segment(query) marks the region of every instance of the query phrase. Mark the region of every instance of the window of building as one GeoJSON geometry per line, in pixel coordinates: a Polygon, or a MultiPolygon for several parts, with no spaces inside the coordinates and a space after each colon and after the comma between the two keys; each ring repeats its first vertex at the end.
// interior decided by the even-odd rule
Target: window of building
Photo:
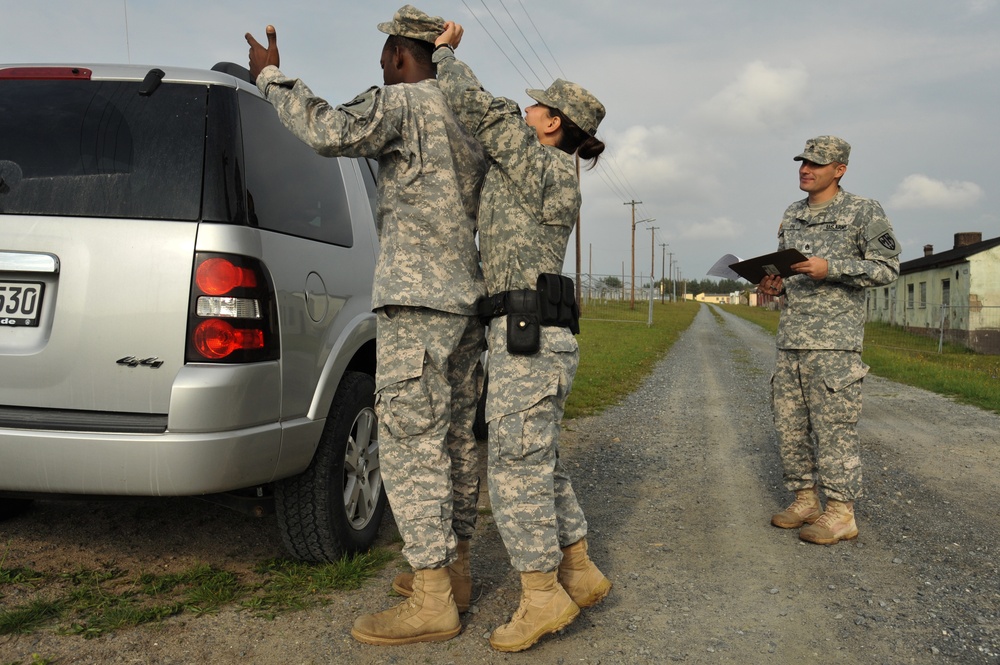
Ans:
{"type": "Polygon", "coordinates": [[[942,282],[942,304],[945,308],[950,306],[950,280],[945,278],[942,282]]]}
{"type": "Polygon", "coordinates": [[[921,309],[926,308],[927,304],[927,282],[919,282],[919,306],[921,309]]]}
{"type": "Polygon", "coordinates": [[[883,289],[884,296],[883,303],[883,309],[888,309],[890,301],[889,288],[887,287],[883,289]]]}
{"type": "Polygon", "coordinates": [[[914,284],[907,284],[907,309],[913,309],[914,305],[914,284]]]}

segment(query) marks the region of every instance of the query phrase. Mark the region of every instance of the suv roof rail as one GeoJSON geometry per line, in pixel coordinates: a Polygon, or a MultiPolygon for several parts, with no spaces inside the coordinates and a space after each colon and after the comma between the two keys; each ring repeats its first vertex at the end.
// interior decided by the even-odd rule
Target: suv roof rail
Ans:
{"type": "Polygon", "coordinates": [[[245,67],[229,62],[219,62],[212,67],[211,70],[228,74],[252,84],[255,84],[250,75],[250,71],[245,67]]]}

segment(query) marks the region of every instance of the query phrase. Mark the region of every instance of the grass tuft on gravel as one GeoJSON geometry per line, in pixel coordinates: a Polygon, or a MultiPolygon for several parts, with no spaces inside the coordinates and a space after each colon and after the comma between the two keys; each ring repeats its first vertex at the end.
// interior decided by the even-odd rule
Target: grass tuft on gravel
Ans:
{"type": "Polygon", "coordinates": [[[62,634],[78,635],[89,639],[121,628],[159,622],[168,617],[188,613],[196,616],[215,612],[233,604],[266,618],[273,618],[280,610],[309,608],[329,602],[331,592],[343,589],[356,589],[398,556],[394,550],[376,549],[366,553],[345,557],[333,563],[312,564],[282,559],[270,559],[245,576],[203,564],[179,572],[162,574],[146,573],[130,576],[115,567],[83,568],[67,573],[46,573],[20,568],[6,568],[0,558],[0,599],[8,601],[0,612],[0,635],[27,633],[48,628],[62,634]],[[12,605],[9,597],[24,599],[12,605]]]}

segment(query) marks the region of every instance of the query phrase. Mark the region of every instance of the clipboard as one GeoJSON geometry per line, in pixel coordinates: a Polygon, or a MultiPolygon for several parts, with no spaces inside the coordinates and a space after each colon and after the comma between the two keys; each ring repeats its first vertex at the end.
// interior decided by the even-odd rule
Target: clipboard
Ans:
{"type": "Polygon", "coordinates": [[[796,249],[791,248],[730,264],[730,268],[752,284],[759,284],[764,277],[770,275],[778,275],[784,278],[797,274],[791,270],[791,265],[806,261],[807,257],[796,249]]]}

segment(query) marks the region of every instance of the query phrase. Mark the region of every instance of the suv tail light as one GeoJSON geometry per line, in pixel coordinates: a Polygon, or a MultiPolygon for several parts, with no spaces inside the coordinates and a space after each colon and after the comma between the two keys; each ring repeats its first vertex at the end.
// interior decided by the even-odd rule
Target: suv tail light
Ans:
{"type": "Polygon", "coordinates": [[[276,300],[268,274],[259,260],[235,255],[199,253],[195,255],[195,266],[190,298],[186,356],[186,362],[209,362],[242,363],[278,359],[280,351],[277,324],[276,300]]]}

